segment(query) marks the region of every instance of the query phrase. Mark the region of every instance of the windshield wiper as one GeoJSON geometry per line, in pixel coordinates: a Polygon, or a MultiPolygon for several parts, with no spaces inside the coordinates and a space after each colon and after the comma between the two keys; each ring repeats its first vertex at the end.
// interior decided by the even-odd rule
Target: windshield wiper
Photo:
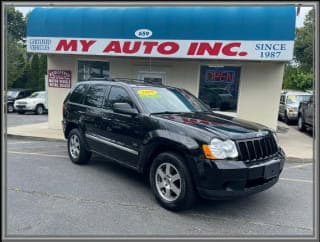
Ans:
{"type": "Polygon", "coordinates": [[[174,112],[168,111],[164,111],[162,112],[157,112],[151,113],[152,115],[163,114],[180,114],[185,112],[174,112]]]}

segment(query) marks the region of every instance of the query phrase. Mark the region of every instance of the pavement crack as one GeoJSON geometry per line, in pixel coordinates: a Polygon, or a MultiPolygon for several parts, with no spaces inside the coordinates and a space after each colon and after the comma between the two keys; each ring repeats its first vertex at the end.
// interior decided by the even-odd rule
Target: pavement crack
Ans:
{"type": "Polygon", "coordinates": [[[271,226],[282,227],[299,229],[308,231],[312,231],[313,229],[314,228],[306,227],[296,226],[281,224],[276,224],[278,223],[272,224],[274,223],[257,222],[249,220],[243,220],[245,219],[240,220],[235,218],[224,218],[217,216],[211,216],[200,214],[194,213],[190,213],[189,215],[197,217],[200,217],[208,219],[218,219],[226,221],[230,221],[242,223],[244,222],[248,224],[251,224],[263,226],[271,226]]]}
{"type": "MultiPolygon", "coordinates": [[[[84,202],[90,202],[97,203],[105,205],[106,204],[110,204],[111,201],[99,200],[91,199],[78,197],[74,196],[59,194],[50,193],[46,192],[38,191],[30,191],[19,188],[8,188],[9,191],[20,192],[33,195],[39,195],[45,197],[51,198],[68,200],[84,202]]],[[[111,203],[112,204],[114,204],[125,207],[134,207],[139,209],[150,210],[155,210],[155,208],[144,206],[137,204],[130,204],[114,202],[115,203],[111,203]]]]}

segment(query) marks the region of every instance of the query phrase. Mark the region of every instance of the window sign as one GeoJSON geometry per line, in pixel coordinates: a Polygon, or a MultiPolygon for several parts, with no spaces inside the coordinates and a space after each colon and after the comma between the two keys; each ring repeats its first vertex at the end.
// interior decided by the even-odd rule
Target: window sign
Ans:
{"type": "Polygon", "coordinates": [[[49,87],[64,88],[71,88],[71,71],[67,70],[48,70],[48,85],[49,87]]]}
{"type": "Polygon", "coordinates": [[[216,67],[202,66],[201,68],[200,79],[199,98],[214,110],[229,111],[236,111],[237,107],[238,93],[240,73],[240,67],[216,67]]]}

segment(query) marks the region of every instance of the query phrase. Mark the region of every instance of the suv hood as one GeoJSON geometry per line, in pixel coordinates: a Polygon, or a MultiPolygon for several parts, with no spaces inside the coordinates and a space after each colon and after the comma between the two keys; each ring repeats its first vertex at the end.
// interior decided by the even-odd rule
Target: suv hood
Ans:
{"type": "Polygon", "coordinates": [[[216,137],[219,137],[223,139],[240,139],[255,138],[266,135],[271,131],[268,127],[252,122],[247,121],[237,118],[215,113],[198,112],[196,113],[167,114],[157,114],[158,117],[169,120],[174,122],[183,124],[191,126],[199,129],[204,130],[212,134],[216,137]]]}
{"type": "Polygon", "coordinates": [[[17,100],[17,102],[24,102],[29,103],[37,102],[41,101],[39,102],[43,101],[43,98],[25,98],[17,100]]]}

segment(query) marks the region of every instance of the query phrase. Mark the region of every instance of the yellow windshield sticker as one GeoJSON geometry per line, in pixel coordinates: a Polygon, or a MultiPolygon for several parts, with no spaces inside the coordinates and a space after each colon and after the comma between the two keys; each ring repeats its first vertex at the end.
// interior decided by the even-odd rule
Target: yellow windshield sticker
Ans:
{"type": "Polygon", "coordinates": [[[138,90],[138,94],[139,96],[144,98],[145,97],[159,97],[159,93],[155,90],[138,90]]]}
{"type": "Polygon", "coordinates": [[[296,99],[296,96],[294,95],[290,95],[289,94],[288,99],[296,99]]]}

